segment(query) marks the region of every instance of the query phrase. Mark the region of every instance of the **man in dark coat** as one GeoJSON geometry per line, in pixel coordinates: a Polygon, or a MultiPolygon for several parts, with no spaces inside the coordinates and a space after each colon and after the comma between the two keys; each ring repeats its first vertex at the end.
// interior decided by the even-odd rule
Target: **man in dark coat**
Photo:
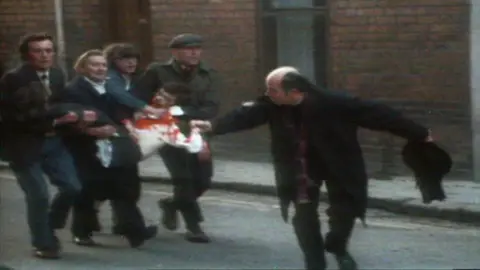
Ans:
{"type": "Polygon", "coordinates": [[[80,192],[81,186],[70,154],[54,129],[54,120],[26,114],[27,108],[20,106],[15,98],[17,90],[39,83],[49,103],[55,103],[64,90],[65,78],[61,70],[52,66],[54,62],[55,50],[53,39],[49,34],[39,33],[25,36],[20,43],[19,52],[23,62],[19,67],[4,74],[0,81],[0,112],[2,120],[3,130],[1,146],[5,158],[8,162],[17,179],[18,184],[25,193],[27,208],[27,218],[32,238],[32,244],[34,248],[34,255],[40,258],[54,259],[59,257],[60,246],[53,230],[64,228],[67,216],[76,195],[80,192]],[[48,176],[51,183],[60,189],[50,205],[49,201],[48,186],[44,178],[44,173],[48,176]]]}
{"type": "MultiPolygon", "coordinates": [[[[220,90],[221,84],[218,73],[200,60],[202,49],[202,37],[192,34],[183,34],[173,38],[169,45],[172,52],[172,59],[164,63],[152,63],[147,69],[133,93],[145,101],[150,102],[159,89],[165,84],[174,82],[186,84],[192,91],[191,98],[188,104],[184,104],[180,107],[185,113],[182,120],[187,120],[182,124],[188,127],[188,120],[195,119],[210,120],[217,116],[219,104],[217,95],[220,90]]],[[[163,211],[162,223],[169,231],[178,229],[177,211],[183,215],[187,230],[186,239],[191,242],[202,243],[209,242],[209,239],[200,226],[203,216],[197,199],[209,188],[213,171],[211,158],[202,160],[198,154],[189,154],[183,149],[170,146],[165,146],[160,150],[160,154],[172,178],[174,188],[173,197],[158,201],[163,211]]]]}
{"type": "Polygon", "coordinates": [[[192,121],[191,125],[218,135],[250,129],[268,123],[271,134],[271,149],[273,157],[277,190],[284,219],[288,219],[288,205],[293,202],[296,210],[292,221],[299,244],[304,254],[305,266],[308,270],[317,270],[326,269],[324,250],[334,254],[341,270],[357,270],[356,262],[346,249],[356,218],[364,218],[367,204],[367,177],[360,146],[357,139],[357,131],[359,127],[380,131],[385,131],[412,141],[423,141],[431,139],[427,129],[404,117],[398,112],[382,104],[364,100],[336,91],[321,90],[312,84],[293,67],[281,67],[271,72],[266,79],[267,90],[265,95],[227,114],[212,123],[204,121],[192,121]],[[330,229],[323,242],[317,209],[319,201],[319,188],[324,180],[327,188],[330,205],[327,211],[330,229]]]}

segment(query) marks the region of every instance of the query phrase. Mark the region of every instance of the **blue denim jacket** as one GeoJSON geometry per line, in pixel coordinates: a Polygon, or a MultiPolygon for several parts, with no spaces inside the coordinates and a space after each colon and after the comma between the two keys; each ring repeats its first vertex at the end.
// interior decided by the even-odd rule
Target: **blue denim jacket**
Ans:
{"type": "Polygon", "coordinates": [[[127,89],[127,82],[125,78],[121,74],[121,73],[111,68],[108,72],[106,86],[106,91],[112,95],[115,98],[117,102],[132,109],[136,110],[140,110],[144,108],[148,104],[132,95],[130,92],[133,89],[134,85],[130,85],[129,89],[127,89]]]}

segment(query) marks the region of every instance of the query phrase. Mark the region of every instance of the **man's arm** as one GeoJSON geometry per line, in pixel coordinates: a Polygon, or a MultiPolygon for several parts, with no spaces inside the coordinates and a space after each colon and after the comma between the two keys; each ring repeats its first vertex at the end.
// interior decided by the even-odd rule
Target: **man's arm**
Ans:
{"type": "Polygon", "coordinates": [[[161,83],[158,77],[158,64],[154,63],[149,66],[145,72],[141,77],[136,87],[132,90],[132,94],[136,97],[142,100],[148,104],[152,99],[157,90],[161,87],[161,83]]]}
{"type": "Polygon", "coordinates": [[[229,112],[227,114],[212,122],[212,126],[211,131],[212,135],[220,135],[251,129],[267,123],[269,119],[268,108],[269,104],[262,98],[260,98],[253,102],[245,103],[240,107],[229,112]]]}
{"type": "Polygon", "coordinates": [[[206,93],[204,99],[200,101],[200,105],[198,107],[194,106],[182,106],[185,116],[191,119],[196,119],[207,120],[215,118],[218,114],[219,110],[219,101],[218,94],[222,87],[222,81],[220,75],[215,71],[211,71],[210,75],[211,83],[210,87],[206,93]]]}
{"type": "Polygon", "coordinates": [[[139,111],[143,110],[148,104],[145,102],[137,98],[125,90],[125,84],[121,81],[124,80],[116,74],[110,73],[110,77],[107,83],[106,91],[119,103],[131,109],[139,111]]]}
{"type": "Polygon", "coordinates": [[[402,115],[402,113],[384,104],[378,102],[363,100],[357,97],[345,95],[338,95],[333,98],[334,102],[333,106],[337,106],[346,117],[347,119],[352,121],[361,127],[377,131],[385,131],[404,138],[408,140],[419,141],[425,141],[429,136],[429,130],[425,127],[402,115]]]}

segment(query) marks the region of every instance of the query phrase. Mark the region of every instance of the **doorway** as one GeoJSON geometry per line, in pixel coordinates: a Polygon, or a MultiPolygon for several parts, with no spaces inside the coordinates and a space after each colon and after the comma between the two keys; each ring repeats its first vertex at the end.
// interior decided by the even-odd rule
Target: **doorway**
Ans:
{"type": "Polygon", "coordinates": [[[106,23],[105,21],[106,31],[105,44],[116,42],[126,42],[134,44],[139,51],[141,56],[139,67],[143,69],[153,60],[153,44],[152,37],[151,14],[150,0],[106,0],[106,23]]]}

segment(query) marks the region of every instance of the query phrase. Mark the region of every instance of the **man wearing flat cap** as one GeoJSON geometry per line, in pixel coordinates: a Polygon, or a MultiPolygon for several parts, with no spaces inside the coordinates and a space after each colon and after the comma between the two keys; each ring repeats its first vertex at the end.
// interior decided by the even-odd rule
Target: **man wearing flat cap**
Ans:
{"type": "MultiPolygon", "coordinates": [[[[185,84],[192,91],[188,102],[180,105],[184,113],[179,127],[189,129],[188,122],[192,119],[210,120],[217,116],[219,107],[219,102],[217,98],[217,94],[221,87],[219,75],[215,70],[209,67],[201,60],[202,46],[203,40],[201,36],[187,33],[176,36],[171,40],[168,46],[171,50],[172,59],[163,63],[155,62],[150,65],[142,77],[134,94],[149,103],[160,88],[165,84],[173,82],[185,84]]],[[[194,154],[187,153],[184,149],[167,146],[160,150],[160,155],[171,175],[174,188],[173,197],[165,199],[159,201],[159,206],[163,211],[162,224],[171,231],[178,229],[177,212],[181,213],[185,221],[187,232],[186,237],[188,241],[199,243],[209,242],[209,238],[203,231],[200,224],[203,219],[200,207],[197,200],[210,186],[213,171],[211,158],[208,153],[194,154]]]]}

